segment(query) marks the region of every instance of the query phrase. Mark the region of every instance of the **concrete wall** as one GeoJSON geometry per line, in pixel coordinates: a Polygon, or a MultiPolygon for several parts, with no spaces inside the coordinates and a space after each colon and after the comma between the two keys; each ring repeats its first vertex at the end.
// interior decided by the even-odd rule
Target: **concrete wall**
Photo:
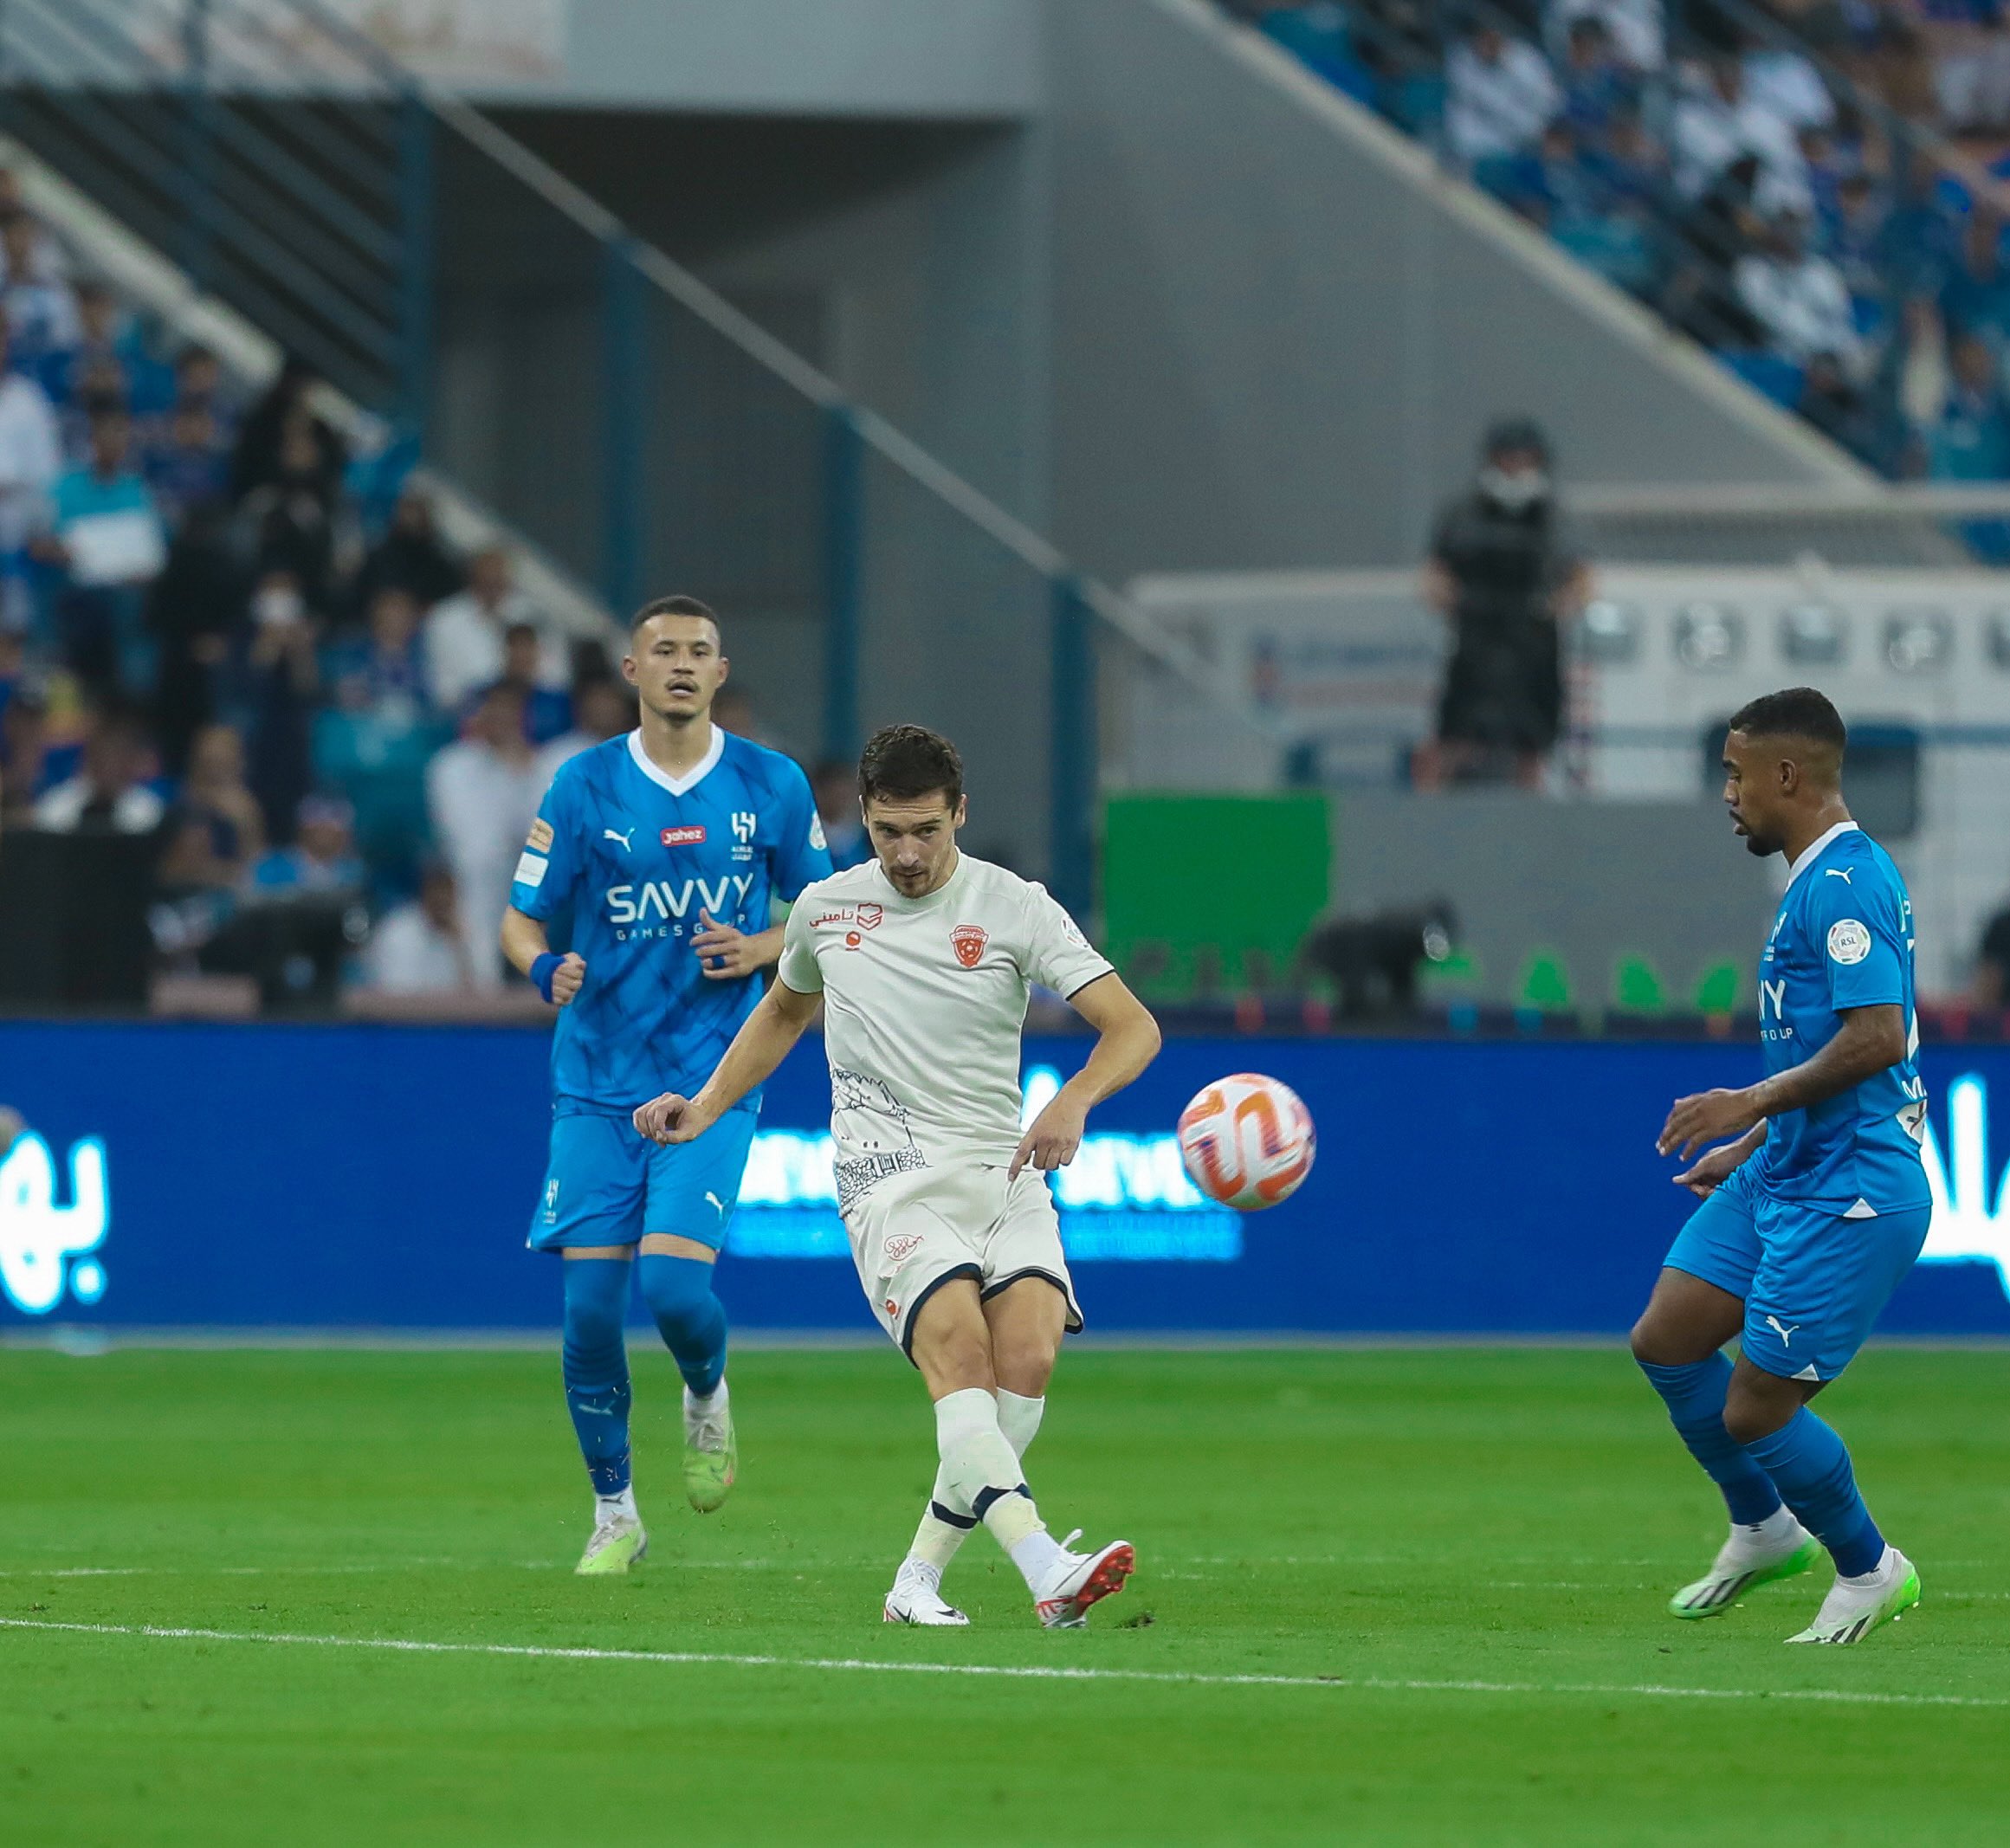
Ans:
{"type": "Polygon", "coordinates": [[[1540,412],[1576,480],[1642,482],[1807,481],[1848,471],[1838,454],[1756,398],[1484,200],[1432,174],[1428,157],[1199,0],[1050,0],[1046,117],[1053,163],[1055,488],[1060,542],[1115,579],[1144,570],[1395,564],[1414,558],[1434,502],[1463,475],[1483,423],[1510,409],[1540,412]]]}

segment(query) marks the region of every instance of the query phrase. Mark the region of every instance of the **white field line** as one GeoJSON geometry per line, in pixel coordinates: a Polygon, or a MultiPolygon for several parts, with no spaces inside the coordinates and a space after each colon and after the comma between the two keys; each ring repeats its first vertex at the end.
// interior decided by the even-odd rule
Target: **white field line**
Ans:
{"type": "Polygon", "coordinates": [[[822,1672],[936,1675],[1016,1680],[1141,1683],[1186,1687],[1328,1688],[1347,1690],[1726,1701],[1762,1700],[1871,1706],[2000,1709],[2010,1707],[2010,1698],[1833,1689],[1755,1690],[1636,1684],[1436,1680],[1367,1677],[1183,1673],[1136,1670],[787,1657],[718,1652],[624,1650],[225,1631],[180,1626],[99,1625],[0,1618],[0,1629],[103,1637],[360,1650],[394,1653],[688,1666],[727,1666],[822,1672]]]}

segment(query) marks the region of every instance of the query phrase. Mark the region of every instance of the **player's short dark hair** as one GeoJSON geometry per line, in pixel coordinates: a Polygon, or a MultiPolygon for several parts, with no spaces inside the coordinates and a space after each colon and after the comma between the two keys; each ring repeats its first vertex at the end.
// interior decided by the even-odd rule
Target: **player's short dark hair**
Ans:
{"type": "Polygon", "coordinates": [[[897,800],[915,800],[940,790],[952,811],[955,809],[963,794],[964,766],[955,746],[943,735],[917,724],[898,724],[882,728],[868,740],[861,757],[857,776],[861,799],[869,802],[876,797],[897,800]]]}
{"type": "Polygon", "coordinates": [[[1824,694],[1812,688],[1800,686],[1764,695],[1748,702],[1732,715],[1728,729],[1755,737],[1793,738],[1806,740],[1832,748],[1839,759],[1846,746],[1847,729],[1839,710],[1824,694]]]}
{"type": "Polygon", "coordinates": [[[680,594],[656,598],[643,605],[631,618],[630,636],[650,620],[661,616],[675,616],[701,619],[710,622],[717,631],[721,630],[719,617],[712,608],[696,598],[680,594]]]}

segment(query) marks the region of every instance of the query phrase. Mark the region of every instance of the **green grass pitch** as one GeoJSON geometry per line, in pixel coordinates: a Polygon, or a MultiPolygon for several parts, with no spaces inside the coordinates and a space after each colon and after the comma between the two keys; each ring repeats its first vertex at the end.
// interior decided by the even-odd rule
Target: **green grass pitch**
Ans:
{"type": "Polygon", "coordinates": [[[1662,1614],[1666,1594],[1708,1562],[1722,1516],[1623,1354],[1584,1350],[1070,1351],[1029,1473],[1050,1519],[1139,1544],[1139,1577],[1081,1633],[1043,1633],[989,1537],[974,1535],[949,1580],[975,1627],[947,1635],[882,1626],[878,1604],[932,1476],[932,1426],[917,1380],[890,1350],[742,1351],[734,1365],[743,1478],[726,1511],[699,1518],[678,1497],[672,1369],[637,1341],[637,1482],[654,1551],[626,1581],[572,1577],[589,1506],[550,1355],[500,1352],[0,1352],[0,1841],[10,1845],[1027,1843],[1857,1844],[2002,1844],[2010,1832],[2010,1353],[1872,1349],[1823,1405],[1854,1444],[1874,1509],[1922,1567],[1923,1606],[1861,1648],[1788,1651],[1826,1577],[1763,1590],[1722,1619],[1683,1625],[1662,1614]],[[453,1644],[436,1652],[333,1646],[340,1638],[453,1644]],[[927,1671],[926,1666],[1079,1670],[1061,1677],[927,1671]]]}

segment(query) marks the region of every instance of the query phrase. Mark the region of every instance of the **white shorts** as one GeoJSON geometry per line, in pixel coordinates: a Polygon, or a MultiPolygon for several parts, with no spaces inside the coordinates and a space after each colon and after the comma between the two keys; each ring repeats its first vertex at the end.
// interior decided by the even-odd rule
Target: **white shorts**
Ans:
{"type": "Polygon", "coordinates": [[[1067,1332],[1079,1332],[1083,1323],[1064,1257],[1050,1189],[1044,1174],[1029,1167],[1010,1181],[1004,1166],[969,1165],[951,1170],[925,1169],[889,1175],[853,1202],[843,1216],[861,1283],[882,1328],[912,1360],[913,1317],[930,1296],[949,1279],[965,1276],[977,1282],[986,1299],[1026,1276],[1043,1277],[1060,1289],[1067,1304],[1067,1332]]]}

